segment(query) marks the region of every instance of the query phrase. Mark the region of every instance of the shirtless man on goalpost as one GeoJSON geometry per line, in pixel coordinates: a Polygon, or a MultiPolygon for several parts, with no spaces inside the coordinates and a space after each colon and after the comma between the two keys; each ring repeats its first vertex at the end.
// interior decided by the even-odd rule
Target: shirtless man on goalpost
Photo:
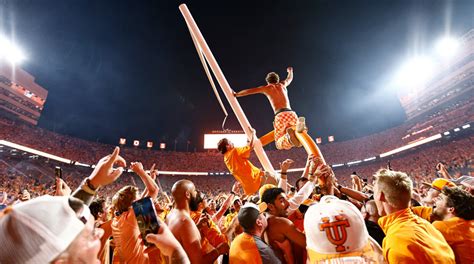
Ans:
{"type": "Polygon", "coordinates": [[[287,70],[288,74],[286,79],[280,82],[280,78],[274,71],[267,74],[266,79],[267,85],[265,85],[240,91],[234,94],[237,97],[241,97],[254,94],[264,94],[270,102],[275,114],[274,123],[274,130],[275,142],[277,149],[283,149],[287,150],[293,147],[301,147],[301,144],[296,137],[294,128],[296,125],[296,131],[301,133],[306,129],[305,124],[305,118],[303,117],[298,118],[297,114],[291,109],[288,95],[287,86],[292,82],[293,76],[293,68],[288,66],[287,70]]]}

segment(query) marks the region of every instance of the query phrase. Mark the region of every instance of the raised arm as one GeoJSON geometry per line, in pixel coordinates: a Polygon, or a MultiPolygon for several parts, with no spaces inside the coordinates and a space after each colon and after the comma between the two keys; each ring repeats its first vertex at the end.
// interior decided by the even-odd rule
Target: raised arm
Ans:
{"type": "Polygon", "coordinates": [[[98,189],[102,186],[108,185],[116,180],[122,173],[125,166],[126,168],[126,161],[119,155],[120,149],[119,147],[116,147],[112,154],[106,156],[99,160],[90,176],[86,178],[76,191],[72,195],[72,196],[81,200],[87,205],[90,205],[95,194],[98,189]],[[118,166],[117,168],[114,168],[114,164],[118,166]]]}
{"type": "Polygon", "coordinates": [[[156,183],[151,177],[151,176],[146,173],[141,162],[132,162],[131,165],[131,169],[140,177],[144,184],[146,188],[142,194],[141,198],[148,196],[152,198],[153,200],[157,197],[158,193],[158,187],[156,183]]]}
{"type": "Polygon", "coordinates": [[[240,183],[239,182],[235,182],[232,187],[231,193],[230,194],[224,202],[221,207],[212,217],[217,221],[214,222],[219,222],[222,217],[227,210],[230,206],[235,197],[239,191],[240,185],[240,183]]]}
{"type": "Polygon", "coordinates": [[[236,97],[241,97],[254,94],[264,93],[265,91],[265,89],[263,89],[267,86],[259,86],[259,87],[247,89],[240,91],[236,93],[235,94],[236,97]]]}
{"type": "Polygon", "coordinates": [[[293,69],[292,67],[288,67],[287,70],[288,74],[286,79],[283,82],[284,85],[287,86],[292,82],[293,78],[293,69]]]}
{"type": "Polygon", "coordinates": [[[280,176],[280,180],[278,184],[278,187],[283,189],[285,192],[286,194],[287,190],[287,171],[291,166],[294,162],[294,161],[290,159],[287,159],[281,163],[280,164],[280,170],[281,168],[280,176]]]}

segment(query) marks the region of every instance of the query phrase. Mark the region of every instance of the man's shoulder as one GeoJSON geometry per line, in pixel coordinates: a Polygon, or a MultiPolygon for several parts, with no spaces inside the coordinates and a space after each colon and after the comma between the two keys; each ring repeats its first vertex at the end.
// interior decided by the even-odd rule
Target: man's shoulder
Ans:
{"type": "MultiPolygon", "coordinates": [[[[292,223],[288,218],[284,217],[274,216],[270,218],[269,219],[269,223],[271,223],[271,224],[279,229],[279,228],[293,225],[293,221],[292,223]]],[[[282,229],[281,231],[283,231],[282,229]]]]}

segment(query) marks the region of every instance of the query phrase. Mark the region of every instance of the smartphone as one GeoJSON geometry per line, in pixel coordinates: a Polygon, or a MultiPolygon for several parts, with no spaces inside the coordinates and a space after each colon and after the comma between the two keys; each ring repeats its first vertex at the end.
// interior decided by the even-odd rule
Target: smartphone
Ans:
{"type": "Polygon", "coordinates": [[[137,221],[138,226],[143,240],[146,247],[152,245],[146,241],[146,235],[151,233],[156,234],[160,227],[160,223],[156,214],[155,207],[150,197],[146,197],[132,203],[132,205],[137,221]]]}
{"type": "Polygon", "coordinates": [[[55,169],[55,177],[62,179],[62,169],[60,167],[56,166],[55,169]]]}
{"type": "Polygon", "coordinates": [[[392,170],[391,162],[389,160],[387,163],[387,168],[388,170],[392,170]]]}

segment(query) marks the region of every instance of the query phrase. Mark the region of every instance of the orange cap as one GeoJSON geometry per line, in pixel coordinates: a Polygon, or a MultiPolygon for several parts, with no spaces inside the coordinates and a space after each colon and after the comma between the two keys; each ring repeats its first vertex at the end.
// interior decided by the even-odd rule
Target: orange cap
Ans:
{"type": "Polygon", "coordinates": [[[441,190],[446,186],[451,187],[455,187],[456,185],[447,179],[443,178],[437,178],[432,182],[431,187],[439,191],[443,191],[441,190]]]}

